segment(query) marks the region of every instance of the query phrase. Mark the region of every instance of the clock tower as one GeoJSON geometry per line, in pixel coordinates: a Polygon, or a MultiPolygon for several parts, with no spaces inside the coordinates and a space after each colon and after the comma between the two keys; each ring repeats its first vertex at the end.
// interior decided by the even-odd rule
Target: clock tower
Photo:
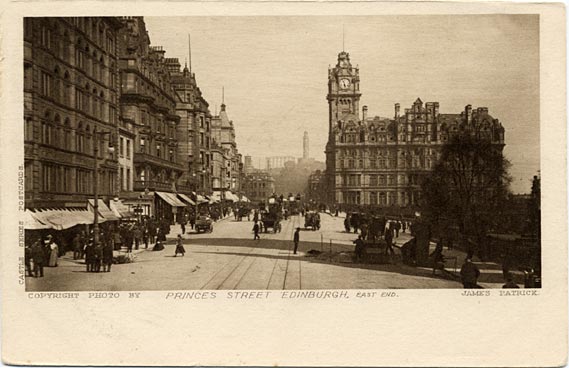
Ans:
{"type": "Polygon", "coordinates": [[[328,91],[327,98],[329,106],[329,138],[333,139],[332,135],[333,128],[339,121],[348,119],[359,121],[359,101],[361,94],[359,91],[359,69],[352,67],[348,53],[343,51],[338,54],[337,65],[333,68],[329,68],[328,75],[328,91]]]}
{"type": "Polygon", "coordinates": [[[339,200],[336,196],[336,148],[334,130],[340,124],[351,121],[355,123],[359,122],[359,101],[361,94],[359,91],[359,69],[352,66],[348,53],[343,51],[338,54],[338,58],[336,66],[328,69],[328,90],[327,99],[329,107],[329,135],[325,153],[326,155],[326,169],[327,203],[335,203],[339,200]]]}

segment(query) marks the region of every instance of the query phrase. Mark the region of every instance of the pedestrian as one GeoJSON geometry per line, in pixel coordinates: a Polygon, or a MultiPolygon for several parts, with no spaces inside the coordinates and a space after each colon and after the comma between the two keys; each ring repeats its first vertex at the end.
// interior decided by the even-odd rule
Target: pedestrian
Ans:
{"type": "Polygon", "coordinates": [[[74,237],[72,242],[73,246],[73,259],[75,260],[79,259],[81,252],[82,247],[80,234],[78,233],[76,233],[74,237]]]}
{"type": "Polygon", "coordinates": [[[346,215],[344,222],[345,231],[348,233],[351,231],[350,216],[348,215],[346,215]]]}
{"type": "Polygon", "coordinates": [[[402,232],[405,233],[406,231],[407,225],[406,221],[403,221],[402,224],[402,232]]]}
{"type": "Polygon", "coordinates": [[[95,251],[94,250],[93,240],[94,239],[90,238],[88,243],[85,248],[85,257],[86,271],[89,272],[93,272],[94,266],[95,251]]]}
{"type": "Polygon", "coordinates": [[[478,288],[477,281],[480,274],[478,267],[472,262],[472,254],[469,253],[466,258],[464,263],[461,268],[460,273],[462,282],[464,288],[478,288]]]}
{"type": "Polygon", "coordinates": [[[184,216],[183,216],[180,222],[181,230],[182,230],[182,234],[185,234],[187,221],[186,220],[184,216]]]}
{"type": "Polygon", "coordinates": [[[140,226],[136,225],[135,225],[133,233],[135,248],[137,251],[139,248],[139,246],[142,240],[142,232],[140,226]]]}
{"type": "Polygon", "coordinates": [[[156,233],[157,227],[153,219],[150,219],[147,225],[148,229],[149,239],[150,243],[154,243],[156,239],[156,233]]]}
{"type": "Polygon", "coordinates": [[[113,238],[114,248],[116,250],[120,250],[122,246],[122,242],[121,231],[123,229],[116,229],[113,234],[113,238]]]}
{"type": "Polygon", "coordinates": [[[113,261],[113,247],[111,243],[109,242],[108,244],[107,242],[103,248],[102,260],[103,264],[103,272],[110,272],[113,261]]]}
{"type": "Polygon", "coordinates": [[[299,240],[300,234],[299,236],[300,231],[300,227],[297,227],[293,237],[294,245],[294,249],[293,254],[297,254],[298,244],[299,244],[299,240]]]}
{"type": "Polygon", "coordinates": [[[194,228],[196,219],[195,215],[191,214],[193,215],[190,215],[190,219],[189,220],[192,231],[194,228]]]}
{"type": "Polygon", "coordinates": [[[185,249],[183,245],[182,236],[183,235],[179,234],[178,233],[176,246],[175,253],[174,257],[176,257],[179,252],[183,257],[185,254],[185,249]]]}
{"type": "Polygon", "coordinates": [[[34,267],[34,271],[35,277],[44,277],[43,269],[45,262],[45,257],[44,248],[39,238],[33,245],[31,249],[31,256],[33,261],[34,267]]]}
{"type": "Polygon", "coordinates": [[[364,243],[361,235],[359,235],[357,239],[353,242],[355,245],[355,259],[358,263],[362,261],[363,260],[364,250],[365,244],[364,243]]]}
{"type": "Polygon", "coordinates": [[[394,226],[395,228],[395,232],[396,236],[394,237],[398,238],[399,236],[399,232],[401,228],[401,223],[398,221],[396,221],[394,226]]]}
{"type": "Polygon", "coordinates": [[[435,275],[437,269],[444,270],[444,256],[442,252],[443,252],[443,244],[442,239],[440,239],[436,246],[435,250],[433,252],[430,256],[433,260],[433,275],[435,275]]]}
{"type": "Polygon", "coordinates": [[[53,239],[52,235],[48,235],[47,237],[47,241],[49,246],[49,251],[48,266],[51,267],[58,267],[59,248],[58,246],[53,239]]]}
{"type": "Polygon", "coordinates": [[[503,289],[510,288],[519,288],[519,286],[515,283],[513,279],[513,275],[510,273],[507,275],[506,282],[502,287],[503,289]]]}
{"type": "Polygon", "coordinates": [[[25,268],[27,276],[32,277],[33,277],[33,270],[31,265],[32,255],[32,247],[28,244],[26,244],[25,249],[25,268]]]}
{"type": "Polygon", "coordinates": [[[254,211],[253,220],[255,223],[258,222],[259,218],[259,215],[257,210],[254,211]]]}
{"type": "Polygon", "coordinates": [[[256,221],[253,227],[254,236],[254,240],[259,239],[260,239],[259,232],[259,225],[256,221]]]}
{"type": "Polygon", "coordinates": [[[148,249],[149,241],[149,237],[148,228],[145,226],[142,231],[142,236],[143,242],[145,246],[145,249],[148,249]]]}
{"type": "Polygon", "coordinates": [[[392,246],[393,238],[393,233],[391,229],[388,229],[385,234],[384,238],[386,243],[386,248],[385,253],[387,256],[388,252],[392,257],[394,255],[394,251],[392,246]]]}
{"type": "Polygon", "coordinates": [[[94,253],[93,259],[92,270],[94,272],[100,272],[101,268],[102,261],[103,255],[103,244],[99,244],[94,247],[93,253],[94,253]]]}

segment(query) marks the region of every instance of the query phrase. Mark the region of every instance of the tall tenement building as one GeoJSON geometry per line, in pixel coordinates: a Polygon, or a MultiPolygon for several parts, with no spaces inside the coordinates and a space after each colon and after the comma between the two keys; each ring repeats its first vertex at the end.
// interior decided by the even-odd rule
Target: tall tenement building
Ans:
{"type": "Polygon", "coordinates": [[[120,104],[121,108],[122,130],[121,141],[124,140],[127,145],[124,149],[124,156],[131,155],[134,172],[129,172],[128,167],[121,167],[120,175],[124,190],[130,187],[131,180],[135,198],[127,198],[134,204],[138,203],[138,198],[141,192],[150,192],[148,207],[154,206],[154,214],[158,217],[171,218],[177,207],[183,207],[182,203],[172,194],[178,191],[177,184],[184,167],[178,157],[178,146],[177,131],[180,120],[176,110],[176,95],[170,80],[170,73],[164,56],[165,52],[161,46],[152,46],[142,17],[122,17],[121,21],[123,26],[119,34],[119,65],[121,85],[120,104]],[[132,140],[131,149],[127,146],[132,140]]]}
{"type": "Polygon", "coordinates": [[[410,107],[401,112],[399,103],[395,104],[393,118],[367,117],[367,106],[363,106],[361,118],[359,112],[360,90],[359,69],[352,66],[348,53],[343,51],[339,54],[336,66],[328,70],[329,135],[326,147],[326,185],[329,189],[327,201],[331,203],[388,206],[411,206],[417,204],[421,194],[420,185],[423,177],[434,167],[443,145],[453,133],[466,130],[487,138],[501,150],[504,146],[504,129],[498,119],[494,119],[485,107],[473,109],[471,105],[467,105],[463,112],[455,114],[443,114],[439,112],[439,102],[424,103],[418,98],[410,107]]]}
{"type": "Polygon", "coordinates": [[[119,101],[117,36],[121,25],[118,19],[113,17],[92,18],[88,17],[64,18],[60,17],[24,18],[24,108],[25,184],[26,208],[85,208],[94,191],[95,151],[94,142],[97,141],[100,172],[97,192],[106,200],[118,195],[120,189],[117,153],[109,153],[108,146],[118,146],[118,119],[119,101]]]}

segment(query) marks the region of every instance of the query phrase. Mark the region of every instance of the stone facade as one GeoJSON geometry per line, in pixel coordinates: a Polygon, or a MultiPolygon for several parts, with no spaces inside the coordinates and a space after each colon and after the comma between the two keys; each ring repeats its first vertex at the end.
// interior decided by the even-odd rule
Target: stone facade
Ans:
{"type": "Polygon", "coordinates": [[[240,192],[243,167],[242,160],[242,156],[238,151],[235,130],[233,122],[228,117],[225,103],[222,103],[219,115],[212,118],[212,146],[219,150],[219,155],[223,162],[219,170],[214,172],[214,178],[218,177],[218,181],[214,181],[214,190],[229,190],[236,194],[240,192]]]}
{"type": "Polygon", "coordinates": [[[203,194],[210,194],[212,190],[212,179],[213,163],[211,149],[211,114],[209,110],[209,106],[197,84],[195,74],[190,71],[186,64],[182,71],[178,58],[167,58],[167,64],[171,74],[171,82],[176,94],[176,110],[181,119],[177,130],[178,144],[178,153],[184,162],[183,170],[178,185],[186,191],[193,191],[203,194]]]}
{"type": "Polygon", "coordinates": [[[468,104],[460,114],[440,114],[438,102],[428,102],[424,104],[419,98],[401,114],[399,103],[395,104],[394,114],[393,118],[367,117],[367,106],[363,106],[361,119],[358,110],[360,96],[359,87],[359,69],[352,66],[347,52],[340,52],[336,66],[329,69],[328,89],[329,117],[329,137],[326,149],[326,184],[329,188],[328,203],[401,207],[417,205],[421,195],[420,186],[424,176],[433,168],[439,157],[442,145],[454,134],[465,130],[488,139],[501,151],[504,146],[504,129],[499,121],[491,116],[485,106],[474,109],[468,104]]]}
{"type": "Polygon", "coordinates": [[[268,172],[260,170],[255,170],[244,176],[242,190],[252,203],[266,202],[269,197],[275,193],[275,180],[268,172]]]}
{"type": "Polygon", "coordinates": [[[119,64],[121,83],[121,118],[125,123],[125,131],[135,136],[133,161],[134,167],[133,189],[137,192],[148,190],[172,192],[176,190],[176,184],[182,173],[183,166],[178,160],[177,128],[181,118],[176,113],[176,102],[175,93],[170,82],[170,77],[164,56],[165,51],[160,46],[152,46],[142,17],[125,17],[120,19],[123,25],[119,37],[119,64]]]}
{"type": "Polygon", "coordinates": [[[118,82],[117,36],[121,25],[118,19],[113,17],[94,18],[88,17],[63,18],[59,17],[39,18],[24,18],[24,131],[26,208],[56,207],[86,207],[87,199],[93,197],[94,189],[95,148],[93,143],[97,141],[100,170],[98,191],[101,198],[107,200],[117,195],[120,189],[117,155],[109,153],[107,146],[115,146],[119,143],[118,116],[118,82]]]}

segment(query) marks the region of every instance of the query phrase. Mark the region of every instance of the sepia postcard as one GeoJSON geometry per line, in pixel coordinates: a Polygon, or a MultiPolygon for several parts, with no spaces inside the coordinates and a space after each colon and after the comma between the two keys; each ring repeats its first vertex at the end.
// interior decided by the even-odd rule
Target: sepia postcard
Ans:
{"type": "Polygon", "coordinates": [[[559,3],[469,2],[224,2],[142,1],[134,2],[74,1],[8,2],[0,20],[2,223],[2,360],[7,365],[219,366],[465,366],[553,367],[567,365],[567,215],[565,6],[559,3]]]}

